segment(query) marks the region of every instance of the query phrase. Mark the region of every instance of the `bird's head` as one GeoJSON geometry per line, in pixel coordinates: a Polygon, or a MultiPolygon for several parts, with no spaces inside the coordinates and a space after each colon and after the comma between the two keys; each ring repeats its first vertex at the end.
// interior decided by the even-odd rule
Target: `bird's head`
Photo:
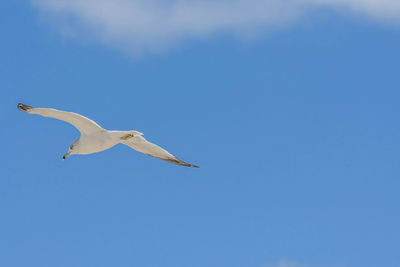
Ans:
{"type": "Polygon", "coordinates": [[[69,148],[67,153],[63,156],[63,160],[64,160],[68,157],[73,154],[76,154],[76,142],[72,144],[71,144],[69,148]]]}

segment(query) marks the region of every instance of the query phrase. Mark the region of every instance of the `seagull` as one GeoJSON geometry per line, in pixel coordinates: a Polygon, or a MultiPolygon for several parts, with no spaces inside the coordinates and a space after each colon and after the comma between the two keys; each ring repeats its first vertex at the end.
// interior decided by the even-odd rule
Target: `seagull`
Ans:
{"type": "Polygon", "coordinates": [[[148,141],[143,137],[143,133],[134,130],[128,131],[110,131],[101,127],[94,121],[77,113],[62,111],[50,108],[38,108],[19,103],[17,108],[20,110],[32,114],[36,114],[65,121],[71,124],[79,130],[81,134],[80,138],[70,145],[68,152],[63,156],[63,160],[71,155],[76,154],[84,155],[99,152],[110,148],[120,143],[128,146],[138,151],[148,155],[171,163],[189,167],[194,167],[199,168],[199,166],[187,163],[177,158],[164,149],[148,141]]]}

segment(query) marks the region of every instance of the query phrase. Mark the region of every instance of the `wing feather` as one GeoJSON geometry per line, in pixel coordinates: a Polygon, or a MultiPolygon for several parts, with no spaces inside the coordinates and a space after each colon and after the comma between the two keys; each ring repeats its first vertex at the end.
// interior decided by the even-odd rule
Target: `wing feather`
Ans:
{"type": "Polygon", "coordinates": [[[19,103],[18,106],[19,109],[28,113],[41,115],[47,117],[53,118],[65,121],[71,124],[75,127],[80,131],[82,135],[89,134],[94,132],[103,131],[104,129],[97,124],[97,123],[90,119],[79,114],[71,112],[62,111],[54,109],[48,108],[37,108],[26,105],[19,103]]]}
{"type": "Polygon", "coordinates": [[[164,149],[146,140],[144,137],[140,136],[135,136],[131,138],[122,142],[124,144],[138,151],[153,157],[172,163],[184,166],[190,167],[194,167],[199,168],[199,166],[190,164],[183,161],[177,158],[164,149]]]}

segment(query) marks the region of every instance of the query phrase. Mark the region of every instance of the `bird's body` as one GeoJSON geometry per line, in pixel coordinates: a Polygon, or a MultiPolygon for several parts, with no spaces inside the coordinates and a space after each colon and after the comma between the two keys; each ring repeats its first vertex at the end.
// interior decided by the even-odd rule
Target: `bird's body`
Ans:
{"type": "Polygon", "coordinates": [[[101,131],[92,133],[87,135],[82,135],[73,145],[74,151],[75,149],[75,154],[81,154],[85,155],[103,151],[108,149],[116,145],[122,141],[123,136],[126,136],[128,132],[118,131],[110,131],[104,130],[106,131],[101,131]]]}
{"type": "Polygon", "coordinates": [[[129,131],[110,131],[103,128],[93,121],[81,115],[75,113],[56,110],[48,108],[36,108],[19,103],[18,106],[19,109],[28,113],[41,115],[66,121],[76,127],[81,133],[81,137],[71,145],[67,154],[62,158],[64,159],[73,154],[80,154],[85,155],[103,151],[108,149],[120,143],[129,146],[138,151],[157,158],[176,164],[191,167],[199,167],[180,160],[162,148],[149,142],[144,138],[142,137],[142,133],[133,130],[129,131]]]}

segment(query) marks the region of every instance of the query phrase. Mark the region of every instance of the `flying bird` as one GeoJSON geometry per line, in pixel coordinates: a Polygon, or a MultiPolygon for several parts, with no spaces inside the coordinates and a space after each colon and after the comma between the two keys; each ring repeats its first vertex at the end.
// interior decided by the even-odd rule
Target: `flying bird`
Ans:
{"type": "Polygon", "coordinates": [[[69,112],[48,108],[37,108],[20,103],[18,103],[18,109],[31,114],[36,114],[65,121],[71,124],[79,130],[81,134],[80,138],[70,145],[68,152],[63,157],[64,160],[69,156],[75,154],[82,154],[84,155],[99,152],[110,148],[120,143],[128,146],[138,151],[153,157],[172,163],[184,166],[198,168],[199,166],[187,163],[177,158],[164,149],[148,141],[144,138],[142,133],[134,130],[128,131],[110,131],[101,127],[94,121],[77,113],[69,112]]]}

